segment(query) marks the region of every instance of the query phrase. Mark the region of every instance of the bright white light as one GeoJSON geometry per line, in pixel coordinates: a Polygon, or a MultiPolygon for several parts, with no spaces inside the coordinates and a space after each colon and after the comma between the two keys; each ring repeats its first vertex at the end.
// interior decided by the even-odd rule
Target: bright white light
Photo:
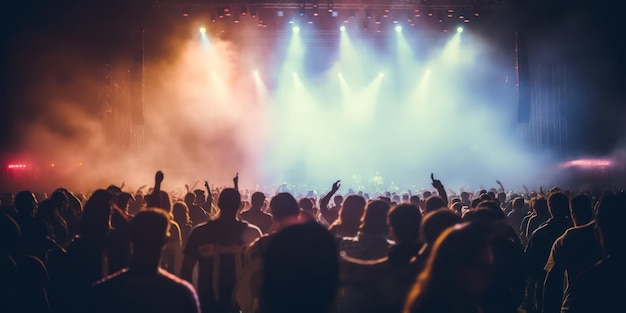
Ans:
{"type": "Polygon", "coordinates": [[[254,69],[253,74],[255,77],[259,77],[259,71],[257,70],[255,70],[254,69]]]}
{"type": "Polygon", "coordinates": [[[382,78],[386,75],[382,72],[380,72],[378,75],[379,78],[382,78]]]}
{"type": "Polygon", "coordinates": [[[462,27],[458,27],[457,29],[457,33],[462,33],[463,32],[463,28],[462,27]]]}
{"type": "Polygon", "coordinates": [[[298,26],[294,26],[292,29],[292,30],[294,33],[298,33],[300,30],[300,28],[298,26]]]}
{"type": "Polygon", "coordinates": [[[341,77],[339,78],[343,77],[342,73],[340,71],[337,75],[339,76],[337,77],[341,77]]]}
{"type": "Polygon", "coordinates": [[[203,34],[206,33],[206,28],[204,27],[200,27],[199,30],[199,32],[203,34]]]}
{"type": "Polygon", "coordinates": [[[340,26],[340,31],[344,32],[345,30],[346,32],[346,27],[343,25],[340,26]]]}
{"type": "Polygon", "coordinates": [[[402,26],[400,25],[396,25],[395,28],[396,32],[401,32],[402,30],[402,26]]]}
{"type": "Polygon", "coordinates": [[[293,77],[297,77],[299,75],[295,72],[293,72],[292,75],[293,77]]]}

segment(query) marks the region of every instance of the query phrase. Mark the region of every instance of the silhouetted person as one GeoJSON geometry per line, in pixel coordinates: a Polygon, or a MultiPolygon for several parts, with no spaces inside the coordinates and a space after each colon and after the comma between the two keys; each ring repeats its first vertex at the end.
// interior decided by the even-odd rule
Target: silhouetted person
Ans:
{"type": "Polygon", "coordinates": [[[329,231],[335,236],[340,238],[347,237],[354,237],[357,235],[365,209],[366,201],[362,196],[354,195],[350,195],[345,199],[339,212],[339,216],[329,228],[329,231]]]}
{"type": "Polygon", "coordinates": [[[388,221],[391,233],[390,236],[396,243],[390,247],[388,254],[389,262],[395,266],[401,266],[409,263],[413,257],[417,256],[421,246],[419,239],[422,217],[417,206],[411,204],[403,203],[392,208],[388,214],[388,221]]]}
{"type": "Polygon", "coordinates": [[[550,255],[544,269],[547,273],[544,285],[544,296],[543,313],[549,313],[567,312],[569,308],[569,299],[571,287],[581,273],[591,267],[603,257],[602,247],[596,233],[590,197],[581,194],[572,198],[570,204],[571,216],[575,226],[569,229],[557,239],[551,249],[550,255]]]}
{"type": "MultiPolygon", "coordinates": [[[[267,247],[269,243],[274,237],[275,232],[263,236],[254,241],[247,250],[245,273],[244,278],[241,278],[238,287],[243,289],[238,291],[237,300],[241,307],[246,312],[257,310],[262,313],[268,312],[268,308],[261,296],[262,274],[262,269],[267,247]],[[258,308],[255,303],[258,302],[258,308]]],[[[300,210],[297,202],[291,194],[282,192],[271,198],[269,205],[273,219],[273,229],[277,232],[289,226],[300,222],[299,217],[300,210]]]]}
{"type": "Polygon", "coordinates": [[[192,282],[192,274],[194,266],[198,263],[198,292],[203,312],[230,312],[238,308],[231,298],[236,282],[237,274],[242,271],[245,247],[261,235],[259,229],[236,219],[237,213],[241,205],[241,197],[238,191],[232,188],[225,188],[220,193],[218,200],[218,206],[220,210],[220,218],[200,225],[193,230],[184,251],[184,258],[180,277],[192,282]]]}
{"type": "Polygon", "coordinates": [[[544,269],[549,256],[552,246],[557,238],[561,236],[567,229],[573,226],[570,217],[569,200],[567,196],[560,192],[548,194],[548,207],[551,218],[547,222],[532,233],[525,251],[525,262],[529,271],[529,284],[527,297],[528,310],[532,312],[537,311],[541,311],[543,306],[543,284],[546,273],[544,269]]]}
{"type": "Polygon", "coordinates": [[[472,313],[481,312],[483,296],[492,279],[493,258],[490,239],[492,232],[491,225],[480,223],[466,223],[446,229],[436,242],[425,269],[419,276],[409,295],[404,309],[405,313],[432,313],[436,312],[457,313],[472,313]]]}
{"type": "Polygon", "coordinates": [[[208,215],[206,211],[201,207],[195,203],[196,201],[196,194],[192,193],[187,193],[185,196],[184,201],[187,206],[189,210],[189,216],[191,220],[193,228],[194,227],[208,220],[208,215]]]}
{"type": "Polygon", "coordinates": [[[538,196],[531,200],[531,208],[533,212],[532,216],[529,218],[527,226],[524,232],[525,237],[527,242],[530,238],[533,232],[538,228],[550,218],[550,213],[548,209],[548,202],[546,197],[542,196],[538,196]]]}
{"type": "Polygon", "coordinates": [[[520,229],[522,222],[522,220],[527,213],[523,211],[524,203],[523,198],[519,197],[512,200],[512,210],[508,213],[507,218],[509,223],[518,235],[520,235],[520,229]]]}
{"type": "Polygon", "coordinates": [[[22,191],[17,193],[15,200],[15,207],[17,210],[17,216],[16,221],[20,227],[22,238],[22,248],[25,253],[37,257],[43,262],[47,261],[46,253],[50,245],[49,240],[45,237],[48,235],[46,225],[41,221],[35,217],[37,206],[37,201],[35,198],[33,193],[29,191],[22,191]]]}
{"type": "MultiPolygon", "coordinates": [[[[182,259],[180,259],[182,248],[182,240],[180,226],[172,219],[170,219],[170,238],[162,254],[161,266],[171,273],[178,273],[182,259]]],[[[165,210],[171,218],[172,204],[169,194],[161,189],[161,185],[164,178],[164,173],[158,170],[155,176],[155,184],[151,194],[146,196],[146,202],[148,207],[159,208],[165,210]]]]}
{"type": "Polygon", "coordinates": [[[388,240],[389,230],[386,217],[390,208],[389,204],[381,200],[375,200],[367,203],[359,231],[355,237],[345,237],[340,244],[340,251],[345,251],[346,255],[353,258],[368,260],[378,259],[386,256],[390,244],[388,240]]]}
{"type": "Polygon", "coordinates": [[[461,218],[453,212],[449,210],[437,210],[427,214],[424,216],[421,229],[423,234],[424,243],[418,254],[415,266],[421,271],[426,265],[426,263],[431,253],[436,241],[439,237],[446,229],[462,222],[461,218]]]}
{"type": "Polygon", "coordinates": [[[0,294],[0,311],[5,312],[49,312],[49,306],[46,292],[46,288],[48,283],[48,278],[46,269],[42,262],[37,258],[23,253],[21,249],[21,237],[19,228],[17,224],[12,218],[5,214],[0,214],[0,266],[1,280],[0,284],[6,293],[0,294]]]}
{"type": "Polygon", "coordinates": [[[78,237],[71,243],[68,249],[63,272],[55,275],[62,280],[54,284],[61,284],[62,296],[59,310],[67,312],[83,312],[88,306],[88,292],[93,283],[112,273],[109,262],[110,234],[112,230],[110,221],[114,198],[110,192],[101,189],[95,191],[85,204],[80,224],[78,237]]]}
{"type": "Polygon", "coordinates": [[[160,209],[148,209],[137,214],[132,223],[132,229],[133,255],[130,267],[124,269],[106,277],[95,284],[92,291],[93,295],[92,310],[96,312],[176,312],[199,313],[200,309],[197,294],[191,284],[171,274],[159,266],[162,251],[169,238],[169,215],[160,209]]]}
{"type": "Polygon", "coordinates": [[[337,294],[339,275],[337,256],[337,250],[334,237],[320,225],[311,222],[303,224],[290,226],[278,232],[268,244],[263,267],[263,297],[270,313],[289,313],[293,312],[310,313],[325,313],[329,312],[337,294]]]}
{"type": "Polygon", "coordinates": [[[0,198],[0,214],[4,213],[12,218],[16,218],[17,212],[14,205],[14,197],[13,193],[9,192],[4,192],[0,198]]]}
{"type": "Polygon", "coordinates": [[[624,265],[626,261],[626,242],[624,238],[624,223],[626,219],[626,195],[621,191],[618,195],[606,195],[602,197],[598,210],[596,222],[598,227],[603,249],[607,256],[591,268],[581,274],[574,283],[570,296],[570,312],[574,313],[591,312],[624,312],[625,308],[626,272],[624,265]]]}
{"type": "Polygon", "coordinates": [[[338,195],[333,198],[335,205],[331,208],[327,207],[333,195],[337,192],[340,187],[340,181],[336,181],[332,186],[330,192],[323,197],[320,201],[320,212],[325,221],[330,225],[332,225],[338,217],[342,201],[343,203],[343,196],[338,195]]]}
{"type": "Polygon", "coordinates": [[[244,220],[258,227],[261,231],[264,234],[268,233],[273,222],[272,216],[262,211],[263,205],[264,207],[266,196],[261,192],[254,192],[251,197],[251,207],[245,211],[240,214],[240,219],[244,220]]]}
{"type": "Polygon", "coordinates": [[[176,202],[173,206],[172,211],[172,215],[175,222],[179,225],[181,232],[182,245],[184,247],[188,240],[190,234],[193,228],[193,225],[189,215],[188,206],[183,202],[176,202]]]}

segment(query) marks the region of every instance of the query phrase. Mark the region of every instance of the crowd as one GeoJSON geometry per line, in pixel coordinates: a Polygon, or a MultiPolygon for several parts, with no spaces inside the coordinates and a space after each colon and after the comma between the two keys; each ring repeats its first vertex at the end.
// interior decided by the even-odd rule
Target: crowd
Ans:
{"type": "Polygon", "coordinates": [[[497,188],[456,193],[431,176],[433,186],[419,192],[369,194],[350,190],[342,194],[340,181],[336,181],[322,197],[284,192],[239,191],[238,174],[233,180],[234,186],[191,190],[180,196],[161,189],[164,174],[159,171],[150,190],[130,193],[115,185],[82,196],[60,187],[49,196],[27,190],[2,194],[0,208],[0,312],[123,312],[288,313],[416,312],[493,313],[626,312],[626,241],[621,227],[626,219],[626,193],[621,191],[583,192],[553,188],[548,191],[506,191],[500,181],[497,188]]]}

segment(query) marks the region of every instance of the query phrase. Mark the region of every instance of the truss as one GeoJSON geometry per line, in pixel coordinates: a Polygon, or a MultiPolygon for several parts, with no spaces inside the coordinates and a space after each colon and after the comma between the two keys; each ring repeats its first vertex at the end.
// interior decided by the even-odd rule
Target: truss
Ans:
{"type": "Polygon", "coordinates": [[[298,9],[304,2],[305,8],[312,8],[315,4],[322,8],[332,7],[334,9],[363,9],[367,8],[376,9],[386,9],[395,10],[423,8],[492,8],[510,6],[514,5],[514,0],[407,0],[403,1],[397,0],[324,0],[320,1],[312,0],[289,0],[275,1],[253,0],[244,1],[238,0],[152,0],[153,6],[163,9],[210,9],[224,7],[252,7],[260,9],[298,9]]]}

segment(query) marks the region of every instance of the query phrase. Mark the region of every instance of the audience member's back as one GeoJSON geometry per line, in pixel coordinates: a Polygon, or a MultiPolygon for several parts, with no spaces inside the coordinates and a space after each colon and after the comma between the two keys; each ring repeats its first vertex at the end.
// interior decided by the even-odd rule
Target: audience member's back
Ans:
{"type": "Polygon", "coordinates": [[[324,313],[328,312],[336,296],[339,278],[336,245],[333,236],[319,224],[309,223],[290,226],[277,233],[269,243],[266,252],[263,270],[263,296],[266,300],[268,311],[274,313],[290,313],[294,312],[309,313],[324,313]]]}
{"type": "Polygon", "coordinates": [[[626,195],[622,194],[604,196],[598,209],[597,220],[598,227],[602,240],[602,244],[605,252],[608,256],[593,267],[579,276],[573,287],[570,298],[570,312],[574,313],[593,312],[624,312],[625,308],[626,282],[626,245],[624,238],[624,223],[626,219],[626,195]]]}
{"type": "Polygon", "coordinates": [[[389,204],[381,200],[375,200],[367,204],[360,228],[356,237],[347,237],[342,240],[340,246],[340,250],[345,251],[347,256],[365,260],[371,260],[381,258],[387,256],[387,251],[390,245],[388,239],[388,235],[387,214],[390,208],[389,204]]]}
{"type": "Polygon", "coordinates": [[[241,197],[238,191],[232,188],[223,189],[218,198],[218,206],[220,210],[220,218],[200,225],[192,231],[184,251],[184,258],[180,276],[191,283],[194,266],[198,263],[198,291],[203,311],[212,312],[229,312],[236,307],[232,299],[232,295],[238,275],[243,269],[245,247],[261,235],[259,229],[236,219],[237,212],[241,205],[241,197]]]}
{"type": "Polygon", "coordinates": [[[251,197],[251,206],[248,210],[241,213],[240,218],[256,226],[260,229],[263,234],[268,233],[273,222],[272,220],[272,216],[262,211],[262,207],[264,206],[266,197],[262,192],[254,192],[251,197]]]}
{"type": "Polygon", "coordinates": [[[46,288],[48,281],[47,272],[42,262],[35,257],[22,253],[20,246],[21,244],[21,237],[19,228],[17,224],[12,218],[5,214],[0,213],[0,260],[0,266],[3,266],[0,271],[4,275],[0,278],[2,287],[9,290],[2,290],[8,293],[0,295],[0,311],[5,312],[42,312],[48,312],[49,308],[46,292],[46,288]],[[10,286],[3,286],[8,283],[14,284],[10,286]]]}
{"type": "Polygon", "coordinates": [[[132,222],[132,237],[134,252],[131,266],[107,277],[94,285],[93,292],[93,299],[91,309],[96,312],[162,312],[166,313],[177,312],[198,313],[199,309],[198,299],[193,286],[189,283],[180,279],[159,267],[160,256],[169,236],[169,216],[160,209],[150,209],[139,213],[132,222]]]}

